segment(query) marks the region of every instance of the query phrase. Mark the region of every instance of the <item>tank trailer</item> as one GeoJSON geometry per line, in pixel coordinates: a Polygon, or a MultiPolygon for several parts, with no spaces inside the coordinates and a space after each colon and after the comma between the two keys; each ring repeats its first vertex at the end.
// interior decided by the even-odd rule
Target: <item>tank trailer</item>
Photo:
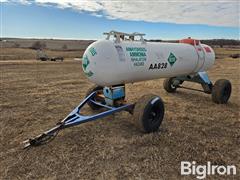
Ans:
{"type": "Polygon", "coordinates": [[[104,34],[108,37],[105,39],[97,41],[88,46],[84,53],[82,60],[82,68],[84,73],[89,80],[96,85],[89,89],[84,100],[67,116],[61,121],[56,124],[56,126],[34,138],[24,141],[25,147],[40,145],[54,138],[60,130],[87,122],[94,121],[117,112],[126,111],[133,115],[135,123],[142,132],[149,133],[154,132],[158,130],[164,118],[164,103],[160,96],[152,94],[143,95],[136,103],[128,103],[126,98],[125,84],[161,78],[165,78],[163,87],[168,93],[172,93],[176,92],[178,88],[182,88],[199,91],[204,93],[211,94],[212,101],[218,104],[226,104],[230,98],[231,92],[231,84],[229,80],[223,79],[219,79],[213,84],[205,72],[213,66],[215,59],[215,55],[214,51],[210,46],[203,44],[198,40],[189,38],[181,40],[177,43],[157,42],[146,42],[143,37],[146,34],[138,33],[131,33],[131,34],[113,31],[104,34]],[[92,115],[83,115],[80,110],[87,104],[93,110],[97,110],[101,109],[101,111],[92,115]],[[183,84],[186,81],[201,84],[202,90],[184,87],[183,84]]]}

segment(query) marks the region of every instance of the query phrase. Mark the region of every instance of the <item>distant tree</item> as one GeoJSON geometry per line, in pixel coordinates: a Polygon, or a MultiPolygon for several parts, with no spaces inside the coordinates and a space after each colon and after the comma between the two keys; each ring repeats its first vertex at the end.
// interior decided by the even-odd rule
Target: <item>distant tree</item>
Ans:
{"type": "Polygon", "coordinates": [[[144,41],[155,42],[162,42],[162,40],[160,39],[149,39],[151,40],[146,40],[144,41]]]}
{"type": "Polygon", "coordinates": [[[43,42],[37,41],[33,43],[31,47],[31,48],[36,50],[41,49],[42,49],[46,48],[46,44],[43,42]]]}
{"type": "Polygon", "coordinates": [[[67,45],[65,43],[62,47],[63,51],[64,50],[68,49],[67,45]]]}
{"type": "Polygon", "coordinates": [[[239,40],[229,39],[211,39],[209,40],[201,40],[202,43],[205,44],[212,46],[213,45],[222,47],[227,46],[238,46],[240,45],[240,41],[239,40]]]}

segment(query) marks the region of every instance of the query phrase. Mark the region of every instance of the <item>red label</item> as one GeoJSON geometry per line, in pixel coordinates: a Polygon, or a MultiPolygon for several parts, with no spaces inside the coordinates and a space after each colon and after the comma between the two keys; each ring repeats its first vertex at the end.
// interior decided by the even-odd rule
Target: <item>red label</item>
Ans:
{"type": "Polygon", "coordinates": [[[208,47],[204,47],[204,48],[207,53],[211,53],[211,49],[208,47]]]}

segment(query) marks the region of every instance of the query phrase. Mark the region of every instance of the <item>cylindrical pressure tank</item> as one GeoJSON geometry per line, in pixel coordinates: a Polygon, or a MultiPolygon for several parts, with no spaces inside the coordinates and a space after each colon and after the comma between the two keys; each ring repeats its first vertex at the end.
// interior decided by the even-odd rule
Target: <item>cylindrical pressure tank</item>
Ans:
{"type": "Polygon", "coordinates": [[[190,75],[202,71],[206,71],[214,64],[215,58],[215,54],[212,48],[207,45],[201,44],[198,40],[188,39],[187,40],[183,40],[178,43],[152,42],[124,40],[120,41],[106,40],[99,40],[91,44],[86,50],[83,56],[82,65],[84,73],[91,82],[101,86],[109,86],[153,79],[172,77],[183,75],[190,75]]]}

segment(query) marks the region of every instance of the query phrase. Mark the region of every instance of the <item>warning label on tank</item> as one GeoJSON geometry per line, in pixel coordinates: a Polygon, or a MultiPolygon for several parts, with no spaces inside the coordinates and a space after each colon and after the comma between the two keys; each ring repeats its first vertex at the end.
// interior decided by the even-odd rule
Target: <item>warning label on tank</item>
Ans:
{"type": "Polygon", "coordinates": [[[177,60],[177,59],[173,53],[171,52],[168,58],[168,61],[171,66],[175,65],[174,64],[177,60]]]}
{"type": "Polygon", "coordinates": [[[85,55],[83,58],[82,63],[82,67],[84,72],[86,76],[91,77],[93,74],[93,72],[89,70],[87,70],[87,68],[90,63],[90,62],[87,56],[85,55]]]}
{"type": "Polygon", "coordinates": [[[134,66],[144,66],[146,59],[146,50],[147,52],[146,48],[142,47],[126,47],[126,50],[129,54],[130,58],[133,63],[134,66]]]}
{"type": "Polygon", "coordinates": [[[95,56],[97,53],[94,47],[91,47],[89,50],[92,56],[95,56]]]}

